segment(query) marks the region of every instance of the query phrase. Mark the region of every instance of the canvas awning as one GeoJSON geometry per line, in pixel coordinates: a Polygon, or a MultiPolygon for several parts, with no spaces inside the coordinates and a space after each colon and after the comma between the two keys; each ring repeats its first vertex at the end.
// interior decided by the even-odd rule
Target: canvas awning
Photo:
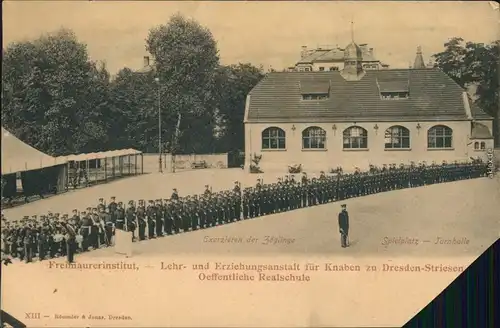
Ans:
{"type": "Polygon", "coordinates": [[[2,127],[1,132],[2,132],[1,141],[1,171],[2,175],[39,169],[50,167],[57,165],[64,164],[67,162],[62,158],[56,158],[46,154],[34,148],[23,142],[12,134],[9,131],[2,127]]]}
{"type": "Polygon", "coordinates": [[[133,149],[123,149],[119,150],[115,150],[102,152],[90,153],[85,153],[65,156],[57,157],[63,159],[68,162],[71,161],[77,161],[75,162],[90,160],[109,158],[122,156],[135,155],[141,154],[143,152],[133,149]]]}

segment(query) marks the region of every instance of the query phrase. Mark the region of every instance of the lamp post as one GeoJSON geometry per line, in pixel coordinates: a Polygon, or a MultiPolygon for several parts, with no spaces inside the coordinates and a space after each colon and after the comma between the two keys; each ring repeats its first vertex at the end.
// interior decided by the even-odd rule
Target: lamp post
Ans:
{"type": "Polygon", "coordinates": [[[157,95],[158,103],[158,130],[159,128],[158,134],[159,142],[158,140],[159,160],[159,172],[163,174],[162,163],[162,142],[161,121],[161,108],[160,87],[160,83],[159,85],[160,79],[157,77],[154,79],[158,86],[158,91],[157,95]]]}

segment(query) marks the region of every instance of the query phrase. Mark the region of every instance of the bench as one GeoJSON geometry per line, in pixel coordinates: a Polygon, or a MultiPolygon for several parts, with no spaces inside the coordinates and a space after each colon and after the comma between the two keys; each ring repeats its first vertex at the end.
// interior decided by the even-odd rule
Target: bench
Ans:
{"type": "Polygon", "coordinates": [[[208,166],[206,162],[207,161],[201,160],[203,161],[196,161],[191,163],[191,168],[194,169],[200,169],[207,168],[208,166]]]}

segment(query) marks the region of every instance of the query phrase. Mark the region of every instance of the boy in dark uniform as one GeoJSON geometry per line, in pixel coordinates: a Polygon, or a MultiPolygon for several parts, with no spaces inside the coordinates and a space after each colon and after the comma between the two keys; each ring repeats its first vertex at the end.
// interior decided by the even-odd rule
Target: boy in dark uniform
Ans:
{"type": "Polygon", "coordinates": [[[163,235],[164,212],[164,207],[161,199],[157,199],[156,202],[156,207],[155,205],[156,213],[155,220],[156,220],[155,224],[156,230],[156,236],[158,237],[162,237],[163,235]]]}
{"type": "Polygon", "coordinates": [[[79,210],[75,209],[74,208],[72,217],[71,219],[76,222],[75,223],[76,225],[80,225],[80,217],[78,213],[78,211],[79,210]]]}
{"type": "Polygon", "coordinates": [[[33,232],[30,226],[27,226],[24,230],[24,237],[23,241],[24,247],[24,254],[26,263],[32,262],[33,256],[33,250],[32,246],[33,242],[33,236],[32,234],[33,232]]]}
{"type": "Polygon", "coordinates": [[[102,209],[106,209],[106,204],[105,206],[104,199],[102,198],[99,199],[99,204],[97,205],[97,209],[99,213],[100,213],[102,209]]]}
{"type": "Polygon", "coordinates": [[[163,206],[164,212],[163,216],[164,220],[164,232],[169,235],[173,234],[173,208],[172,204],[169,200],[165,199],[164,200],[164,204],[163,206]]]}
{"type": "Polygon", "coordinates": [[[137,208],[137,216],[139,240],[145,240],[146,219],[146,209],[144,204],[144,200],[139,200],[139,204],[137,208]]]}
{"type": "Polygon", "coordinates": [[[198,229],[199,223],[199,218],[198,207],[199,207],[198,203],[198,199],[196,195],[195,195],[188,205],[189,213],[189,215],[191,219],[190,226],[192,231],[194,231],[198,229]]]}
{"type": "Polygon", "coordinates": [[[129,203],[128,207],[125,212],[126,219],[126,223],[125,226],[127,230],[132,232],[132,240],[136,239],[135,238],[135,231],[138,223],[136,223],[136,217],[137,215],[137,220],[139,220],[139,206],[136,211],[134,201],[129,201],[129,203]]]}
{"type": "Polygon", "coordinates": [[[303,172],[303,175],[301,179],[301,189],[302,193],[301,198],[302,199],[301,206],[299,207],[304,207],[308,206],[308,180],[306,172],[303,172]]]}
{"type": "Polygon", "coordinates": [[[46,256],[47,239],[48,227],[44,223],[44,227],[41,227],[40,231],[39,231],[37,240],[38,244],[38,256],[40,261],[44,260],[46,256]]]}
{"type": "Polygon", "coordinates": [[[116,223],[117,216],[116,210],[117,212],[118,204],[116,203],[116,199],[113,195],[113,197],[111,197],[110,202],[108,205],[108,211],[111,218],[111,222],[116,223]]]}
{"type": "Polygon", "coordinates": [[[155,238],[154,232],[155,234],[156,214],[156,209],[155,204],[153,200],[149,200],[149,204],[146,210],[147,215],[148,233],[148,238],[150,239],[155,238]]]}
{"type": "Polygon", "coordinates": [[[100,230],[98,209],[96,208],[92,208],[90,217],[92,221],[91,220],[92,227],[91,225],[91,230],[90,237],[89,237],[91,245],[94,249],[98,249],[99,247],[99,240],[100,230]]]}
{"type": "Polygon", "coordinates": [[[90,214],[85,211],[82,212],[83,217],[81,222],[82,222],[80,230],[80,236],[81,234],[83,239],[82,246],[82,251],[86,252],[87,251],[90,244],[91,244],[90,239],[92,223],[92,221],[90,217],[90,214]]]}
{"type": "Polygon", "coordinates": [[[173,200],[172,207],[172,213],[174,220],[174,230],[176,234],[180,233],[180,229],[182,228],[182,205],[179,200],[173,200]]]}
{"type": "Polygon", "coordinates": [[[115,225],[114,221],[109,213],[104,212],[104,215],[101,220],[102,220],[104,224],[105,242],[108,247],[111,246],[112,242],[113,233],[115,225]]]}
{"type": "Polygon", "coordinates": [[[349,222],[349,216],[346,208],[346,204],[342,204],[341,207],[342,209],[338,216],[339,231],[341,235],[341,247],[345,248],[349,246],[348,243],[349,222]]]}
{"type": "Polygon", "coordinates": [[[125,221],[125,211],[123,207],[123,203],[121,202],[120,201],[117,205],[116,212],[115,210],[116,219],[115,228],[123,230],[124,229],[125,221]]]}

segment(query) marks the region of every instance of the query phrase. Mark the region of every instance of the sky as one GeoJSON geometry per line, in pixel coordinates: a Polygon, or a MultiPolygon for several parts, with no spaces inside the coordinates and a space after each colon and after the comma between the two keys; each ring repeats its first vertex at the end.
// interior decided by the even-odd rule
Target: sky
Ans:
{"type": "Polygon", "coordinates": [[[218,44],[221,63],[226,65],[246,62],[279,70],[294,65],[300,57],[301,46],[337,45],[344,48],[351,40],[351,19],[354,23],[354,38],[357,43],[365,43],[374,48],[375,57],[394,68],[407,68],[414,60],[417,46],[421,45],[425,62],[433,54],[443,50],[443,45],[449,38],[458,36],[468,41],[488,43],[499,38],[499,6],[491,2],[474,1],[459,2],[329,2],[241,1],[237,2],[145,1],[61,1],[7,1],[3,1],[3,45],[4,49],[10,42],[34,39],[44,32],[52,32],[62,27],[69,28],[75,32],[80,41],[86,43],[92,60],[105,61],[112,74],[116,74],[123,67],[138,69],[142,67],[143,57],[147,55],[144,40],[152,27],[167,23],[172,14],[179,13],[196,20],[211,31],[218,44]]]}

